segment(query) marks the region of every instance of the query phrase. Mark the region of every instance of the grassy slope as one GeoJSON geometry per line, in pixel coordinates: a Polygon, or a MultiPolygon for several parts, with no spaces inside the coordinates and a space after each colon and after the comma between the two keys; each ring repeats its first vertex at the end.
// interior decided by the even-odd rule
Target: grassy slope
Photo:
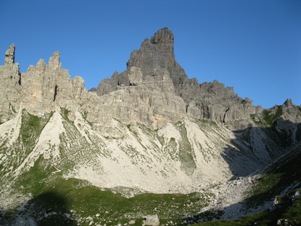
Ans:
{"type": "MultiPolygon", "coordinates": [[[[47,165],[41,157],[30,170],[22,175],[15,185],[14,190],[26,194],[31,193],[33,198],[26,203],[24,210],[13,209],[2,214],[2,221],[10,222],[14,218],[21,215],[24,217],[31,217],[40,223],[40,225],[74,225],[79,222],[82,225],[87,225],[91,222],[110,225],[115,225],[118,223],[126,223],[134,219],[137,225],[141,225],[143,216],[147,215],[158,214],[162,224],[172,221],[176,225],[185,225],[184,220],[190,215],[195,214],[207,203],[206,194],[200,194],[196,193],[184,195],[174,194],[142,194],[129,198],[108,190],[101,190],[98,188],[90,185],[84,181],[73,179],[64,180],[59,173],[54,173],[55,169],[47,165]]],[[[273,198],[289,184],[301,178],[301,169],[300,171],[301,157],[299,154],[293,158],[279,165],[275,165],[258,183],[256,187],[252,192],[247,202],[250,207],[260,204],[262,200],[273,198]]],[[[282,204],[273,210],[264,212],[256,215],[243,218],[233,222],[208,222],[198,225],[247,225],[256,222],[260,225],[274,225],[278,218],[288,218],[293,222],[301,224],[301,202],[299,197],[293,204],[288,197],[293,194],[289,192],[288,196],[282,197],[282,204]]],[[[35,142],[45,123],[49,118],[42,121],[34,116],[28,115],[28,120],[24,120],[25,124],[21,127],[21,135],[22,143],[29,143],[31,147],[35,142]]],[[[191,153],[184,152],[183,160],[187,160],[186,155],[191,153]]],[[[182,128],[181,132],[186,133],[186,131],[182,128]]]]}
{"type": "MultiPolygon", "coordinates": [[[[286,219],[290,224],[294,226],[301,225],[301,198],[300,196],[296,198],[292,201],[294,193],[298,190],[294,190],[281,198],[281,204],[277,205],[273,209],[262,212],[261,213],[249,216],[233,221],[222,221],[206,222],[193,225],[198,226],[223,226],[238,225],[243,226],[247,225],[268,226],[273,226],[277,225],[278,220],[282,219],[286,219]]],[[[301,188],[297,191],[301,192],[301,188]]]]}
{"type": "Polygon", "coordinates": [[[49,169],[43,169],[41,160],[17,182],[15,189],[20,189],[25,193],[32,192],[33,198],[27,202],[25,210],[20,212],[16,210],[11,210],[4,215],[8,221],[17,216],[30,216],[41,224],[56,224],[60,221],[65,222],[61,225],[72,224],[76,221],[82,225],[87,225],[92,221],[95,223],[114,225],[121,223],[127,223],[131,220],[135,220],[137,224],[141,225],[143,216],[157,214],[160,218],[161,223],[172,221],[179,225],[184,217],[189,214],[195,214],[203,207],[206,202],[206,196],[198,193],[184,194],[156,194],[146,193],[127,198],[113,191],[101,189],[90,185],[87,182],[75,179],[64,179],[59,175],[52,175],[52,179],[46,176],[50,173],[49,169]],[[45,218],[44,215],[50,212],[61,213],[51,217],[45,218]],[[65,213],[72,215],[72,221],[64,217],[65,213]]]}
{"type": "MultiPolygon", "coordinates": [[[[207,194],[191,193],[193,194],[153,194],[149,193],[137,195],[131,198],[127,198],[115,192],[107,190],[102,190],[89,184],[85,181],[74,179],[63,179],[61,173],[54,167],[48,164],[46,160],[41,156],[29,170],[21,175],[14,184],[10,191],[26,195],[31,194],[32,198],[25,204],[21,211],[19,207],[0,213],[0,224],[6,223],[11,224],[16,218],[21,216],[25,219],[33,219],[41,225],[74,225],[79,222],[82,225],[87,225],[91,222],[110,225],[115,225],[118,223],[127,223],[131,220],[135,220],[136,224],[141,225],[143,216],[158,214],[160,218],[161,223],[171,221],[180,226],[182,219],[189,215],[197,213],[207,202],[207,194]]],[[[23,111],[23,121],[18,142],[26,148],[26,154],[30,153],[36,143],[41,132],[50,117],[42,119],[23,111]]],[[[67,123],[72,124],[72,122],[66,120],[68,112],[63,111],[63,116],[67,123]]],[[[186,158],[182,159],[185,163],[186,158]]]]}

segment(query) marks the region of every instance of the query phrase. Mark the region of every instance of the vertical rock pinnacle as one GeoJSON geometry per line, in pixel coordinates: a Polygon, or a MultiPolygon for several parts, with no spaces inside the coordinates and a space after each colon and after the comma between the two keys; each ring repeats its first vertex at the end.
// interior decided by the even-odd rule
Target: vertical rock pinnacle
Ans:
{"type": "Polygon", "coordinates": [[[5,53],[5,65],[12,64],[16,63],[15,62],[15,45],[13,44],[12,43],[5,53]]]}
{"type": "Polygon", "coordinates": [[[52,56],[50,57],[49,62],[49,67],[53,69],[60,68],[61,68],[60,59],[60,52],[54,52],[52,56]]]}

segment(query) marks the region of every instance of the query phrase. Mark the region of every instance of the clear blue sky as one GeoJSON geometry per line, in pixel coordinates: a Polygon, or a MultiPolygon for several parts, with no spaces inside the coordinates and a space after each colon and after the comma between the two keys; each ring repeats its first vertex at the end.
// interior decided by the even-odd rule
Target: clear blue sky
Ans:
{"type": "Polygon", "coordinates": [[[175,53],[177,61],[181,64],[190,78],[196,77],[200,83],[218,80],[227,86],[231,86],[239,96],[252,98],[255,105],[270,107],[276,104],[282,104],[286,98],[291,98],[295,104],[301,105],[301,0],[153,0],[149,1],[139,0],[27,0],[0,0],[0,46],[1,62],[4,62],[4,52],[12,42],[16,44],[16,61],[20,64],[21,72],[26,71],[29,65],[35,65],[41,57],[47,62],[54,51],[60,51],[62,66],[70,71],[71,77],[78,75],[83,77],[88,89],[96,87],[101,80],[111,76],[114,71],[123,72],[126,68],[126,64],[132,50],[139,48],[141,43],[145,38],[150,38],[159,28],[168,27],[173,31],[175,36],[175,53]]]}

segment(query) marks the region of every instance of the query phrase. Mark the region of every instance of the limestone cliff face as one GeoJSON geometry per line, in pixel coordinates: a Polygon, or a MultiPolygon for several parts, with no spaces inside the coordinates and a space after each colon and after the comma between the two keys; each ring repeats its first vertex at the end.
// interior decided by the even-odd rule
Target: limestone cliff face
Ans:
{"type": "Polygon", "coordinates": [[[19,70],[19,65],[14,63],[15,55],[15,47],[13,43],[5,53],[5,58],[4,65],[0,66],[0,86],[1,90],[0,95],[0,121],[6,121],[12,117],[16,112],[19,106],[19,97],[22,91],[21,82],[21,74],[19,70]]]}
{"type": "Polygon", "coordinates": [[[141,68],[144,76],[151,76],[154,74],[154,70],[158,68],[164,69],[168,71],[173,82],[176,87],[184,81],[187,77],[182,67],[176,62],[174,52],[174,36],[172,32],[167,28],[163,28],[155,33],[153,37],[149,40],[145,39],[141,45],[141,47],[138,51],[134,50],[131,54],[131,56],[127,64],[128,68],[135,66],[141,68]]]}
{"type": "MultiPolygon", "coordinates": [[[[13,63],[6,64],[0,67],[0,84],[2,92],[1,99],[0,120],[4,122],[13,117],[19,110],[24,108],[30,113],[39,116],[52,112],[60,108],[68,109],[68,117],[73,120],[76,112],[81,112],[90,121],[94,128],[105,132],[111,130],[109,123],[113,118],[121,121],[126,124],[135,124],[140,123],[155,129],[160,128],[170,121],[174,122],[186,116],[184,100],[175,94],[175,89],[168,70],[157,68],[152,76],[143,77],[142,69],[134,66],[129,69],[127,73],[128,86],[122,85],[117,85],[115,90],[104,95],[99,96],[92,92],[88,92],[84,87],[84,82],[82,78],[77,76],[72,80],[67,70],[61,68],[60,55],[57,51],[50,59],[48,64],[41,60],[34,66],[30,66],[26,73],[20,73],[18,65],[13,63]]],[[[114,131],[111,131],[111,135],[114,135],[114,131]]]]}
{"type": "Polygon", "coordinates": [[[226,124],[231,129],[242,129],[254,124],[250,118],[250,114],[259,113],[261,109],[253,106],[251,99],[242,99],[235,94],[232,88],[225,88],[224,85],[216,81],[212,83],[207,83],[199,84],[196,79],[189,79],[180,65],[176,61],[174,53],[174,34],[167,28],[163,28],[155,33],[151,39],[145,39],[142,43],[140,49],[133,51],[127,64],[127,70],[119,74],[115,72],[112,78],[102,81],[97,88],[97,95],[102,95],[118,89],[119,86],[128,86],[133,85],[129,77],[132,67],[139,68],[142,74],[142,80],[146,80],[150,77],[158,76],[160,72],[167,71],[173,83],[174,90],[174,94],[182,98],[185,103],[186,114],[195,118],[213,120],[217,122],[226,124]]]}
{"type": "Polygon", "coordinates": [[[0,185],[0,200],[3,200],[3,190],[11,190],[11,184],[34,166],[38,165],[46,169],[50,164],[55,171],[47,173],[45,181],[54,175],[85,180],[99,187],[112,188],[124,187],[137,188],[143,191],[162,193],[171,192],[188,192],[197,191],[208,186],[219,184],[236,177],[246,176],[265,167],[280,157],[299,150],[301,145],[301,106],[295,106],[289,98],[283,105],[267,109],[253,106],[251,99],[238,97],[232,88],[228,88],[217,81],[199,84],[196,79],[189,79],[174,57],[173,35],[171,31],[165,28],[158,31],[150,40],[146,39],[139,50],[132,52],[126,71],[118,73],[100,83],[95,93],[85,90],[83,78],[76,76],[71,79],[68,71],[62,68],[59,52],[55,52],[47,64],[44,60],[39,60],[36,66],[30,66],[26,72],[20,73],[18,64],[14,62],[15,47],[11,45],[5,55],[5,63],[0,68],[0,179],[5,182],[0,185]]]}
{"type": "Polygon", "coordinates": [[[101,127],[105,127],[107,122],[114,118],[116,118],[127,124],[133,124],[140,123],[155,129],[160,128],[169,121],[174,122],[184,117],[185,117],[185,104],[182,98],[174,94],[174,89],[172,81],[170,78],[168,71],[158,70],[156,75],[144,78],[140,68],[135,67],[131,67],[128,73],[128,79],[131,85],[127,86],[122,85],[117,87],[118,89],[109,93],[99,96],[87,92],[87,96],[90,100],[92,99],[95,104],[91,105],[89,100],[82,102],[84,107],[87,111],[87,119],[101,127]]]}
{"type": "MultiPolygon", "coordinates": [[[[174,34],[167,28],[163,28],[155,33],[151,39],[145,39],[142,43],[140,49],[132,52],[125,71],[119,74],[115,72],[112,77],[102,81],[95,92],[88,92],[84,87],[84,80],[78,76],[71,79],[67,70],[63,69],[61,65],[59,52],[55,52],[47,64],[41,59],[36,66],[30,66],[27,72],[20,73],[18,64],[14,63],[15,55],[15,46],[11,45],[5,54],[5,64],[0,67],[0,87],[2,91],[0,95],[0,121],[4,122],[13,117],[20,108],[24,108],[29,112],[36,115],[41,115],[54,111],[58,108],[68,109],[68,117],[72,120],[77,111],[83,113],[96,129],[105,130],[112,119],[119,120],[126,124],[133,124],[140,123],[154,129],[162,128],[166,123],[179,121],[184,118],[203,119],[211,120],[224,125],[232,130],[240,130],[255,125],[252,115],[262,115],[263,108],[253,106],[251,100],[238,97],[234,92],[233,88],[228,88],[217,81],[199,84],[196,79],[189,79],[182,68],[177,62],[174,55],[174,34]]],[[[286,103],[288,112],[292,111],[291,104],[286,103]]],[[[286,117],[290,119],[294,113],[289,113],[286,117]]]]}
{"type": "Polygon", "coordinates": [[[24,108],[31,113],[39,116],[54,111],[56,107],[60,107],[70,109],[77,109],[78,101],[77,99],[84,88],[84,81],[80,78],[76,77],[72,80],[67,70],[61,69],[60,59],[60,55],[57,51],[50,59],[48,65],[42,60],[39,61],[36,66],[30,66],[27,72],[23,73],[19,73],[19,68],[17,64],[6,64],[0,67],[0,84],[2,92],[1,103],[3,107],[0,110],[0,116],[2,121],[13,116],[20,108],[24,108]]]}

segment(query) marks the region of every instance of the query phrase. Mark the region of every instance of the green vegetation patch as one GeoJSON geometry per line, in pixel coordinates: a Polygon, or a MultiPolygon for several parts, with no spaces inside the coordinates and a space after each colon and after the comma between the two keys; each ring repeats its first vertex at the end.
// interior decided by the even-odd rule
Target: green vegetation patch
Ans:
{"type": "Polygon", "coordinates": [[[90,222],[110,225],[125,224],[134,219],[136,225],[141,225],[144,216],[158,214],[161,223],[173,221],[176,225],[182,225],[184,217],[190,214],[195,214],[208,203],[207,196],[198,193],[184,194],[158,194],[146,193],[127,198],[113,191],[101,189],[91,185],[84,181],[76,179],[64,179],[57,176],[51,176],[56,179],[45,178],[46,174],[51,172],[46,170],[42,173],[36,171],[43,166],[40,162],[28,172],[28,174],[23,176],[22,183],[18,184],[23,192],[27,192],[32,191],[34,197],[26,203],[22,212],[15,211],[10,211],[10,216],[6,216],[7,222],[18,215],[29,216],[40,224],[46,224],[56,223],[60,220],[66,225],[71,225],[75,222],[81,225],[89,225],[90,222]],[[31,181],[30,176],[37,176],[36,181],[31,181]],[[44,216],[50,216],[54,211],[57,215],[48,218],[44,216]],[[41,181],[39,185],[37,181],[41,181]],[[27,187],[24,183],[28,183],[27,187]]]}
{"type": "Polygon", "coordinates": [[[263,110],[261,114],[262,115],[251,114],[250,116],[252,119],[256,124],[256,125],[264,127],[270,127],[274,124],[275,120],[276,120],[282,116],[283,112],[282,107],[280,106],[276,106],[276,111],[268,109],[263,110]]]}
{"type": "Polygon", "coordinates": [[[164,153],[168,153],[170,155],[171,159],[176,160],[176,162],[179,158],[177,150],[177,144],[175,138],[171,138],[169,141],[169,142],[164,148],[164,153]]]}
{"type": "Polygon", "coordinates": [[[271,200],[289,186],[293,184],[300,183],[301,181],[301,153],[297,152],[279,160],[271,165],[268,171],[257,181],[255,186],[249,194],[249,198],[246,200],[248,205],[253,206],[263,203],[265,201],[271,200]]]}
{"type": "MultiPolygon", "coordinates": [[[[13,190],[20,191],[20,189],[25,194],[31,193],[33,196],[40,194],[41,192],[46,190],[45,187],[47,187],[49,183],[46,179],[51,178],[52,174],[56,169],[47,163],[42,156],[40,156],[33,166],[26,172],[19,176],[15,183],[13,187],[13,190]]],[[[53,180],[56,178],[52,178],[53,180]]]]}
{"type": "Polygon", "coordinates": [[[101,189],[92,185],[85,181],[76,179],[64,179],[61,173],[56,168],[52,166],[41,156],[29,170],[21,175],[12,187],[12,191],[26,195],[31,194],[32,198],[24,204],[24,208],[20,211],[19,208],[7,210],[3,216],[0,215],[0,222],[4,224],[13,224],[13,220],[17,217],[33,218],[39,225],[89,225],[92,221],[94,226],[96,224],[107,225],[128,224],[130,220],[135,221],[135,225],[141,225],[143,220],[144,216],[157,214],[162,224],[173,221],[175,225],[186,225],[183,223],[186,216],[195,214],[208,203],[208,194],[193,193],[189,194],[160,194],[144,193],[128,198],[116,192],[106,189],[101,189]]]}
{"type": "Polygon", "coordinates": [[[218,127],[216,123],[217,122],[211,121],[213,120],[202,119],[200,120],[197,121],[197,122],[200,128],[205,127],[210,127],[208,128],[214,127],[218,127]]]}
{"type": "MultiPolygon", "coordinates": [[[[1,171],[0,172],[0,176],[8,177],[14,168],[15,169],[20,166],[20,165],[33,150],[43,129],[51,117],[53,113],[47,114],[43,117],[39,117],[31,114],[24,110],[22,112],[22,121],[20,129],[19,136],[17,140],[13,145],[8,148],[3,143],[0,147],[0,153],[9,156],[6,161],[2,161],[0,167],[1,171]]],[[[1,183],[0,186],[1,188],[1,183]]]]}
{"type": "MultiPolygon", "coordinates": [[[[301,196],[295,196],[297,190],[294,190],[285,196],[281,198],[280,203],[273,208],[262,212],[257,214],[252,215],[240,218],[241,219],[230,221],[222,221],[206,222],[193,225],[195,226],[233,226],[244,226],[249,225],[266,226],[285,225],[289,225],[294,226],[301,225],[301,196]]],[[[297,191],[301,192],[301,188],[297,191]]]]}
{"type": "Polygon", "coordinates": [[[187,175],[192,175],[192,174],[196,168],[196,164],[194,160],[195,156],[194,157],[194,152],[191,146],[187,136],[187,131],[185,126],[184,123],[176,123],[177,127],[181,135],[181,140],[179,143],[179,158],[181,162],[181,167],[187,175]]]}
{"type": "MultiPolygon", "coordinates": [[[[290,219],[291,225],[301,225],[301,196],[292,196],[292,195],[288,198],[292,199],[292,203],[289,207],[285,208],[286,205],[290,203],[290,200],[287,201],[288,203],[281,204],[285,207],[284,208],[283,215],[282,215],[284,219],[290,219]]],[[[299,194],[301,193],[301,189],[299,189],[299,194]]],[[[295,190],[294,193],[296,194],[295,190]]]]}
{"type": "Polygon", "coordinates": [[[277,188],[276,190],[275,188],[280,181],[281,177],[281,174],[267,174],[262,177],[251,191],[249,191],[248,197],[246,204],[248,208],[252,208],[257,206],[263,204],[265,201],[270,200],[279,192],[277,188]]]}
{"type": "MultiPolygon", "coordinates": [[[[266,172],[261,178],[257,179],[255,187],[249,191],[248,198],[245,200],[247,209],[255,208],[261,205],[266,201],[274,201],[275,198],[278,202],[272,208],[257,214],[241,218],[234,221],[221,221],[207,222],[195,224],[204,226],[215,225],[225,226],[232,225],[256,225],[267,226],[282,225],[301,225],[301,196],[296,194],[301,193],[300,185],[301,179],[301,170],[300,166],[301,162],[301,152],[294,152],[272,164],[266,172]]],[[[218,219],[217,215],[216,219],[218,219]]]]}
{"type": "Polygon", "coordinates": [[[262,114],[263,114],[263,119],[266,123],[266,124],[271,126],[275,120],[279,118],[283,113],[282,109],[279,105],[275,113],[270,113],[272,112],[268,110],[264,110],[262,114]]]}
{"type": "Polygon", "coordinates": [[[23,109],[22,116],[22,122],[20,132],[21,142],[28,147],[32,147],[35,143],[37,138],[40,134],[42,130],[50,118],[50,115],[49,117],[41,118],[37,116],[31,114],[24,110],[23,109]]]}
{"type": "Polygon", "coordinates": [[[69,122],[70,122],[69,118],[68,118],[70,111],[70,110],[63,108],[61,108],[61,114],[64,119],[69,122]]]}

